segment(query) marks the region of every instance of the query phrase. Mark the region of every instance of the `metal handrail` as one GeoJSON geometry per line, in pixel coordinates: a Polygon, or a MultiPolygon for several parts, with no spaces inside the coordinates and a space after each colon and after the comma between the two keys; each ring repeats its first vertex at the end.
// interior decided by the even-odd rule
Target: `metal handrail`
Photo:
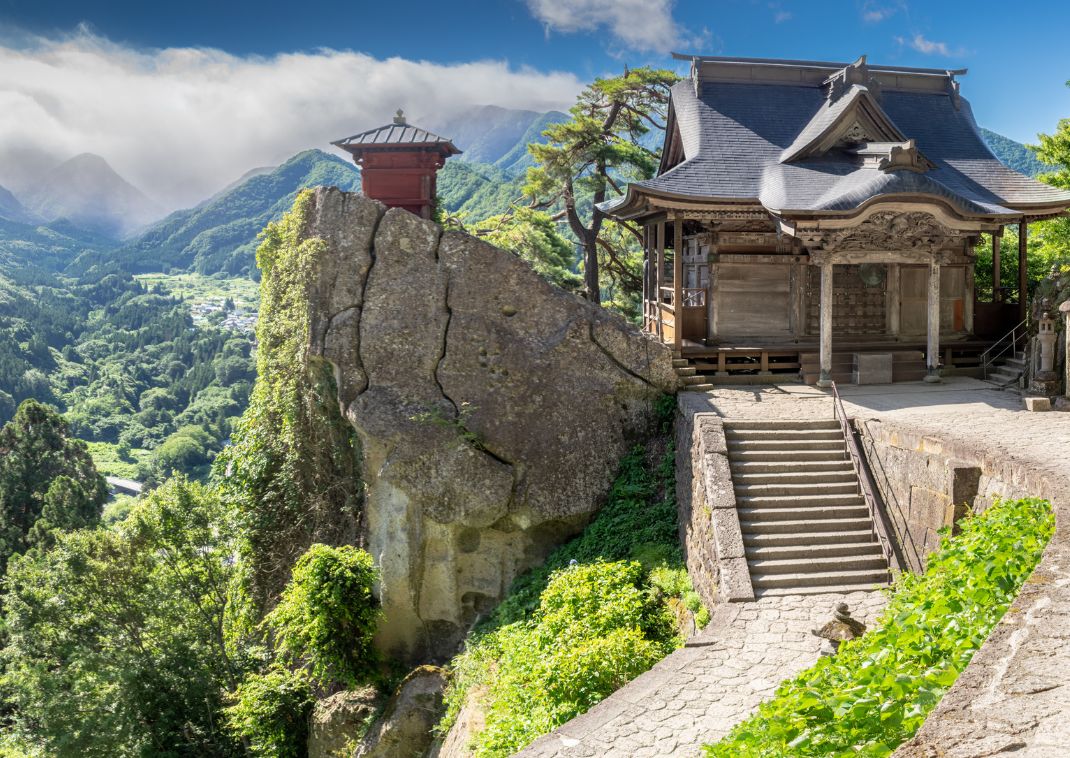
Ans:
{"type": "Polygon", "coordinates": [[[861,490],[870,514],[873,533],[878,542],[890,568],[896,571],[901,571],[904,565],[895,547],[892,526],[879,498],[879,491],[869,469],[865,464],[864,458],[834,381],[831,384],[834,403],[834,414],[841,427],[846,443],[847,451],[859,481],[861,490]]]}
{"type": "Polygon", "coordinates": [[[980,355],[980,360],[984,379],[988,380],[988,369],[1011,348],[1013,356],[1017,354],[1017,342],[1026,340],[1027,334],[1018,335],[1018,330],[1027,324],[1027,319],[1023,319],[1006,334],[980,355]]]}

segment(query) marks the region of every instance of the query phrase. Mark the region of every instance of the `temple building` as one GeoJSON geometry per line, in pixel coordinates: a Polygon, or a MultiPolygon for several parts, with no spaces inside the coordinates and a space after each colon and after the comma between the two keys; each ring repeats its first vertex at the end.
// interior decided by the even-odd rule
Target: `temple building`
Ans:
{"type": "MultiPolygon", "coordinates": [[[[691,74],[672,88],[661,166],[655,178],[630,184],[622,197],[601,207],[613,217],[640,223],[645,231],[644,326],[702,369],[718,374],[799,374],[824,386],[858,368],[859,355],[884,357],[895,380],[939,379],[941,370],[969,370],[985,347],[1025,318],[1025,243],[1029,221],[1061,215],[1070,207],[1070,195],[1003,166],[985,146],[957,80],[965,71],[869,65],[864,57],[851,64],[798,61],[676,56],[691,62],[691,74]],[[975,249],[983,234],[999,235],[1010,224],[1021,224],[1017,293],[997,289],[993,302],[975,302],[975,249]]],[[[995,282],[999,283],[1000,254],[994,250],[995,282]]]]}
{"type": "Polygon", "coordinates": [[[388,207],[400,207],[426,219],[433,217],[437,194],[437,172],[449,157],[462,153],[450,140],[408,123],[403,111],[399,109],[391,123],[335,141],[331,144],[348,152],[361,170],[363,194],[382,202],[388,207]]]}

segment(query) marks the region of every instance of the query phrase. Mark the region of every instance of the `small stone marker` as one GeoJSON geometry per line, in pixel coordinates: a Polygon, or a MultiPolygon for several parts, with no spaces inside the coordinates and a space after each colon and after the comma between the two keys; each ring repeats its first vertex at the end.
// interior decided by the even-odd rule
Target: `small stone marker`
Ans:
{"type": "Polygon", "coordinates": [[[1026,410],[1032,412],[1039,412],[1050,411],[1052,408],[1050,399],[1047,397],[1025,397],[1023,400],[1026,410]]]}
{"type": "Polygon", "coordinates": [[[821,656],[830,656],[838,652],[840,643],[849,640],[862,636],[866,630],[865,624],[851,617],[848,605],[842,602],[836,605],[833,620],[818,629],[812,630],[812,634],[827,641],[821,652],[821,656]]]}

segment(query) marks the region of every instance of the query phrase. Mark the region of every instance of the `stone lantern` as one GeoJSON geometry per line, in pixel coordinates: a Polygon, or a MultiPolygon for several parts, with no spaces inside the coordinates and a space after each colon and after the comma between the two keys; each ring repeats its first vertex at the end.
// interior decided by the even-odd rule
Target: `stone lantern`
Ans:
{"type": "Polygon", "coordinates": [[[1041,305],[1041,311],[1038,321],[1038,331],[1037,338],[1038,354],[1034,377],[1030,390],[1044,396],[1051,396],[1057,391],[1058,377],[1054,370],[1056,337],[1055,330],[1055,316],[1050,310],[1050,303],[1046,298],[1041,305]]]}

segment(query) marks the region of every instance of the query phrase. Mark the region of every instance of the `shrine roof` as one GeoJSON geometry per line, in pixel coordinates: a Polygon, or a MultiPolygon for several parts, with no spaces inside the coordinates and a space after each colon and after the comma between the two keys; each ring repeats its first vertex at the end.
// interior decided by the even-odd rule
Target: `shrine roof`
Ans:
{"type": "Polygon", "coordinates": [[[368,130],[330,143],[351,152],[358,152],[365,149],[402,148],[407,147],[436,149],[450,155],[462,153],[449,139],[407,123],[400,110],[392,123],[368,130]]]}
{"type": "Polygon", "coordinates": [[[969,103],[958,94],[957,72],[866,66],[864,58],[853,64],[740,59],[694,58],[692,76],[673,86],[664,156],[680,155],[677,165],[663,165],[658,177],[629,185],[627,196],[601,206],[608,212],[624,216],[638,208],[643,195],[689,200],[760,203],[773,214],[811,214],[852,211],[873,198],[898,194],[934,197],[966,216],[1020,216],[1025,212],[1043,215],[1061,212],[1070,206],[1070,194],[1021,174],[1001,164],[981,139],[969,103]],[[874,160],[874,153],[892,148],[911,155],[906,159],[874,160]],[[670,150],[672,140],[679,140],[675,150],[670,150]]]}

